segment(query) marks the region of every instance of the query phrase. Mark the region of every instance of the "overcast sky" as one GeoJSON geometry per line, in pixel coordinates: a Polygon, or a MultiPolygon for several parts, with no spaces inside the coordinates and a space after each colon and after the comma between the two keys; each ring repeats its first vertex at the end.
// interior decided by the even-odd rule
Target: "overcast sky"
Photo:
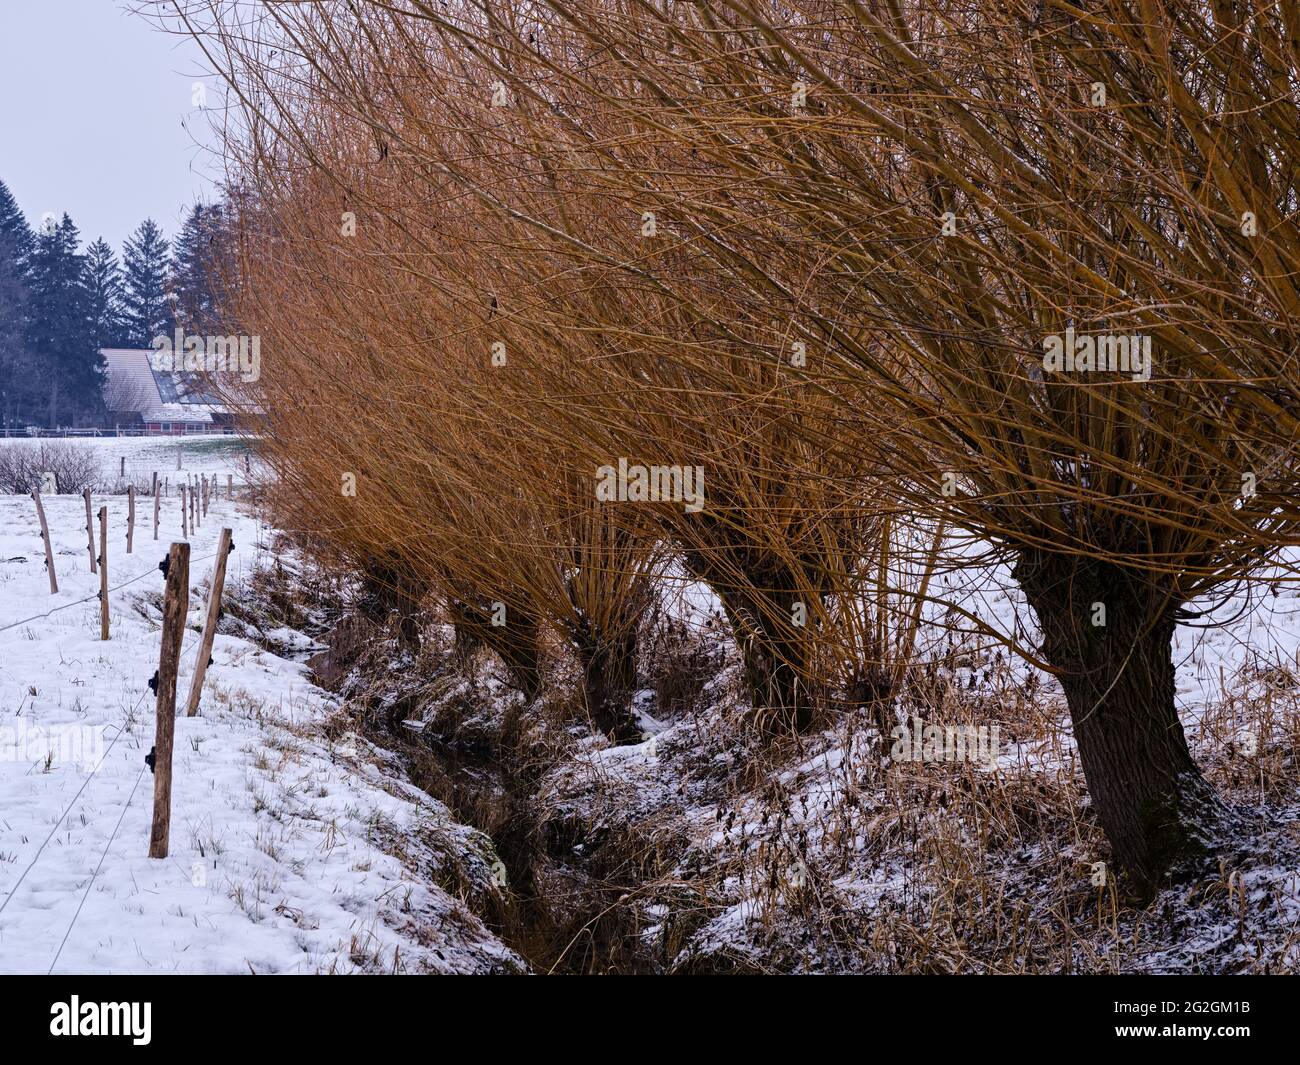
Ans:
{"type": "Polygon", "coordinates": [[[203,81],[209,103],[220,102],[220,82],[205,74],[200,53],[191,42],[160,32],[144,19],[128,13],[122,0],[0,0],[0,174],[35,229],[46,212],[69,213],[87,243],[101,235],[120,253],[122,242],[145,217],[153,217],[172,238],[190,204],[212,200],[217,165],[201,145],[211,141],[206,117],[192,105],[194,81],[203,81]]]}

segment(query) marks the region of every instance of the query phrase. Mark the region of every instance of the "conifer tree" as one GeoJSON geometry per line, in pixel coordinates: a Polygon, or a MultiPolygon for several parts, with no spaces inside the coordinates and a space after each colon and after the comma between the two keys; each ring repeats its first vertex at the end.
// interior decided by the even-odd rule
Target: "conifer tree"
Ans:
{"type": "Polygon", "coordinates": [[[124,342],[126,333],[124,304],[125,298],[122,270],[111,247],[101,237],[86,248],[86,285],[88,292],[90,329],[97,348],[120,346],[124,342]]]}
{"type": "Polygon", "coordinates": [[[20,419],[30,393],[31,375],[29,371],[25,341],[28,296],[26,265],[32,242],[32,234],[24,216],[7,186],[0,181],[0,421],[5,429],[13,429],[20,419]]]}
{"type": "Polygon", "coordinates": [[[97,411],[100,405],[101,363],[90,327],[90,304],[84,256],[78,251],[79,233],[66,213],[58,223],[50,218],[35,237],[28,263],[29,300],[26,332],[27,348],[36,373],[47,392],[49,426],[56,427],[67,419],[97,411]]]}
{"type": "Polygon", "coordinates": [[[125,322],[125,342],[129,347],[149,348],[157,336],[171,334],[173,327],[173,314],[167,292],[169,246],[160,229],[151,219],[146,219],[126,242],[123,257],[123,270],[125,322]]]}
{"type": "Polygon", "coordinates": [[[191,211],[173,247],[172,277],[176,323],[190,332],[202,333],[223,332],[218,325],[219,280],[218,263],[227,252],[225,217],[221,206],[198,204],[191,211]]]}

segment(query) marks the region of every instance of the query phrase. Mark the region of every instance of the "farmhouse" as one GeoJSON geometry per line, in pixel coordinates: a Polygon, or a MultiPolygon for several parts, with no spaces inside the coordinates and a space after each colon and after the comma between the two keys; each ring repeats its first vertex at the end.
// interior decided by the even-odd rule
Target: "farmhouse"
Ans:
{"type": "Polygon", "coordinates": [[[201,377],[181,371],[155,369],[151,359],[154,353],[151,349],[115,349],[100,349],[105,365],[104,402],[110,426],[120,430],[140,432],[146,435],[180,435],[234,431],[236,417],[218,398],[207,391],[201,377]]]}

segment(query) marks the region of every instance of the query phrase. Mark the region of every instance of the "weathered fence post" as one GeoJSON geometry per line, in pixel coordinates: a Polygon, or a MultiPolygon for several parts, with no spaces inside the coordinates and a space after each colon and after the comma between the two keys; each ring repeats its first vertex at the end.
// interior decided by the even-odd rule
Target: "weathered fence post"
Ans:
{"type": "Polygon", "coordinates": [[[233,475],[229,473],[227,475],[227,500],[233,500],[233,475]]]}
{"type": "Polygon", "coordinates": [[[135,488],[133,484],[128,487],[128,522],[126,538],[126,550],[128,554],[133,553],[133,534],[135,519],[135,488]]]}
{"type": "Polygon", "coordinates": [[[166,582],[159,667],[156,676],[156,736],[153,754],[154,790],[154,807],[149,852],[150,858],[166,858],[168,854],[171,805],[172,761],[174,734],[177,672],[184,635],[184,625],[188,607],[189,545],[185,543],[172,543],[166,563],[166,582]]]}
{"type": "Polygon", "coordinates": [[[178,471],[182,469],[181,461],[182,463],[182,445],[178,440],[177,447],[177,465],[176,467],[178,471]]]}
{"type": "Polygon", "coordinates": [[[178,483],[178,492],[181,504],[182,533],[183,537],[188,538],[189,534],[186,504],[186,490],[184,484],[178,483]]]}
{"type": "Polygon", "coordinates": [[[187,716],[193,716],[197,714],[203,684],[210,659],[218,622],[228,556],[231,550],[232,530],[228,527],[221,530],[208,596],[205,624],[197,654],[195,668],[188,697],[187,716]]]}
{"type": "Polygon", "coordinates": [[[125,479],[125,458],[123,455],[120,460],[120,479],[125,479]]]}
{"type": "Polygon", "coordinates": [[[153,509],[153,540],[158,540],[160,507],[159,483],[157,471],[154,471],[152,481],[153,509]]]}
{"type": "Polygon", "coordinates": [[[94,521],[91,498],[91,490],[88,486],[83,492],[86,518],[86,529],[88,540],[88,547],[90,566],[90,572],[93,574],[97,573],[97,568],[94,533],[94,521]]]}
{"type": "Polygon", "coordinates": [[[38,488],[32,494],[35,503],[45,550],[47,568],[51,594],[57,594],[58,588],[51,541],[47,521],[42,502],[38,488]]]}
{"type": "Polygon", "coordinates": [[[100,583],[100,596],[101,640],[107,641],[109,637],[109,602],[108,579],[108,560],[107,556],[108,548],[108,506],[102,506],[99,511],[100,531],[100,554],[99,561],[100,583]]]}

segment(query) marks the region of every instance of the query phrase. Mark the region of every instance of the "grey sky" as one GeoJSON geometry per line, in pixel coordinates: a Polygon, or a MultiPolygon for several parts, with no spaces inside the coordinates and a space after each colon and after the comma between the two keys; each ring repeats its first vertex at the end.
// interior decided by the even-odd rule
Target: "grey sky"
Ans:
{"type": "Polygon", "coordinates": [[[120,253],[122,242],[145,217],[153,217],[172,238],[190,204],[211,198],[217,163],[200,145],[210,141],[207,118],[192,105],[194,81],[204,81],[209,103],[219,103],[222,93],[217,79],[203,76],[202,57],[192,42],[161,32],[139,16],[129,14],[121,0],[0,0],[0,174],[35,229],[45,212],[69,213],[87,243],[101,235],[120,253]]]}

